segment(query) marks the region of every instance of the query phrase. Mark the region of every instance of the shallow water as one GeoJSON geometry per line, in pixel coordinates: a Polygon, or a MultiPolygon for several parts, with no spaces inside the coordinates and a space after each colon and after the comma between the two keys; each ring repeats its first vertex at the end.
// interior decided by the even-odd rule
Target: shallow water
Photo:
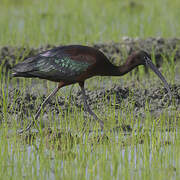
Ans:
{"type": "MultiPolygon", "coordinates": [[[[1,165],[7,160],[6,164],[7,164],[5,173],[12,174],[16,177],[20,175],[24,178],[28,178],[32,175],[37,178],[54,179],[68,177],[67,167],[68,165],[71,170],[70,174],[74,174],[75,179],[80,178],[80,165],[85,159],[85,166],[82,167],[81,171],[84,171],[85,179],[92,179],[93,176],[96,179],[101,179],[102,175],[102,165],[101,158],[103,158],[104,167],[108,175],[112,176],[112,179],[116,179],[114,175],[122,179],[126,179],[127,177],[121,177],[123,173],[128,173],[128,177],[133,177],[143,178],[145,172],[149,170],[152,171],[151,177],[157,176],[158,168],[161,173],[163,168],[166,171],[170,171],[171,179],[177,179],[179,175],[178,171],[180,167],[180,156],[177,156],[177,135],[179,138],[179,129],[172,132],[153,132],[151,136],[151,130],[147,132],[148,141],[146,140],[140,143],[129,143],[131,139],[135,136],[130,133],[126,135],[122,133],[112,133],[108,136],[109,140],[108,143],[97,143],[89,141],[87,145],[87,139],[91,139],[92,133],[85,137],[84,142],[80,142],[73,148],[70,150],[76,155],[68,158],[65,151],[63,152],[41,147],[40,139],[38,139],[31,145],[25,144],[20,145],[18,151],[11,142],[7,142],[8,145],[6,149],[6,153],[3,152],[1,147],[1,156],[5,156],[3,161],[1,161],[1,165]],[[155,141],[154,133],[157,133],[156,138],[160,138],[160,141],[155,141]],[[94,169],[92,165],[91,160],[96,161],[94,169]],[[122,141],[128,142],[122,146],[122,141]],[[159,165],[155,166],[156,160],[159,165]],[[86,146],[85,151],[81,149],[86,146]],[[21,165],[22,169],[18,169],[21,165]]],[[[20,143],[17,138],[17,143],[15,146],[20,143]]]]}

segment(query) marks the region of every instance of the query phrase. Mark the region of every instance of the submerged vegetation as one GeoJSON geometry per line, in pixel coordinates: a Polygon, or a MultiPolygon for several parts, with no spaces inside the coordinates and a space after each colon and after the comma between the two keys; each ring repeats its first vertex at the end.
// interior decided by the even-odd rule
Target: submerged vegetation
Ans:
{"type": "MultiPolygon", "coordinates": [[[[151,36],[180,37],[180,24],[178,20],[180,1],[160,0],[155,2],[147,1],[110,1],[106,0],[78,1],[73,0],[65,1],[56,0],[52,1],[44,0],[45,1],[2,0],[0,8],[0,40],[1,46],[27,47],[13,51],[8,51],[9,47],[5,47],[0,56],[0,90],[0,179],[164,179],[180,179],[180,87],[179,54],[175,52],[179,46],[172,47],[172,52],[166,55],[162,48],[162,43],[159,44],[161,58],[155,54],[154,41],[145,41],[152,47],[151,52],[152,58],[169,83],[173,94],[173,102],[169,105],[167,92],[160,83],[159,79],[150,70],[147,75],[142,67],[122,77],[96,77],[88,80],[85,85],[88,97],[88,102],[95,112],[105,123],[105,128],[103,132],[99,131],[99,126],[91,117],[84,113],[80,90],[77,85],[63,88],[49,103],[40,116],[39,130],[36,126],[30,131],[19,136],[15,131],[26,126],[33,117],[38,107],[45,98],[49,94],[56,84],[48,81],[35,79],[11,79],[9,70],[12,65],[37,52],[36,46],[49,44],[53,45],[66,44],[87,44],[92,45],[100,42],[100,45],[94,45],[106,53],[115,64],[119,64],[133,48],[123,50],[121,54],[114,43],[106,43],[113,41],[117,42],[122,41],[123,36],[146,38],[151,36]],[[86,120],[86,128],[83,128],[86,120]]],[[[138,46],[134,41],[133,45],[138,46]]]]}

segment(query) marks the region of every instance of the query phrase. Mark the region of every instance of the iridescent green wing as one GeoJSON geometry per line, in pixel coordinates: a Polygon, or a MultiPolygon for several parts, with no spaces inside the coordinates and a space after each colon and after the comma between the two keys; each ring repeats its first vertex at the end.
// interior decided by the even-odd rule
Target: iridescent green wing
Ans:
{"type": "Polygon", "coordinates": [[[88,67],[92,65],[92,63],[86,62],[84,56],[84,61],[83,59],[83,55],[78,61],[78,57],[74,58],[68,56],[64,56],[58,57],[59,56],[47,57],[43,57],[42,55],[42,58],[40,58],[34,62],[34,70],[33,75],[35,75],[39,77],[50,79],[53,78],[61,80],[75,80],[77,76],[81,75],[84,72],[88,69],[88,67]]]}

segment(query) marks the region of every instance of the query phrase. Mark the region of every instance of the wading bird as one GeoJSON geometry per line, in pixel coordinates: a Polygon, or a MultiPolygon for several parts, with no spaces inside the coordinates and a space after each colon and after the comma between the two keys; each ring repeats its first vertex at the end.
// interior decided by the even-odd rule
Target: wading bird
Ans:
{"type": "MultiPolygon", "coordinates": [[[[85,93],[84,84],[85,80],[94,76],[121,76],[129,72],[139,65],[144,65],[151,68],[162,81],[169,94],[170,98],[172,97],[170,88],[167,82],[163,76],[160,72],[152,62],[150,57],[145,51],[141,51],[135,52],[129,56],[124,64],[120,66],[116,66],[112,64],[104,54],[100,51],[94,48],[86,46],[76,45],[70,45],[68,46],[62,46],[58,47],[48,50],[36,55],[36,56],[25,59],[24,61],[15,65],[12,69],[14,71],[13,76],[16,77],[37,78],[50,80],[51,81],[58,82],[58,85],[52,92],[44,101],[39,108],[35,116],[33,121],[28,125],[24,131],[30,129],[30,128],[38,118],[40,114],[42,108],[47,104],[48,100],[56,94],[60,88],[71,84],[78,83],[81,89],[84,102],[84,106],[86,111],[96,120],[100,123],[101,128],[103,128],[104,124],[96,115],[90,108],[87,102],[87,98],[85,93]]],[[[24,132],[22,130],[20,133],[24,132]]]]}

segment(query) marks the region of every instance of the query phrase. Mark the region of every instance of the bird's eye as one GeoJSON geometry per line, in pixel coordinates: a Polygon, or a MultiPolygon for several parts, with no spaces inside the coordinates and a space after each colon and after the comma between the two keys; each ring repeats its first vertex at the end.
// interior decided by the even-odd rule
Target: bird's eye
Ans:
{"type": "Polygon", "coordinates": [[[147,56],[144,56],[144,60],[146,65],[148,64],[148,60],[147,56]]]}
{"type": "Polygon", "coordinates": [[[146,60],[151,59],[147,56],[144,56],[144,60],[146,60]]]}

